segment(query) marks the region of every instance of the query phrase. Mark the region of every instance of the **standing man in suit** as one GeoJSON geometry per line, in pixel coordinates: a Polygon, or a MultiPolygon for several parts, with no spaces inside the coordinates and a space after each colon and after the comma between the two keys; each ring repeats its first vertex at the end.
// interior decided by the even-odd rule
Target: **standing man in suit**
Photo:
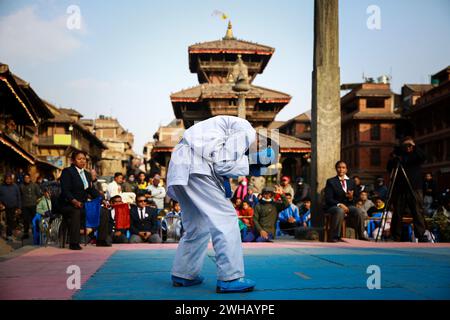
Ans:
{"type": "MultiPolygon", "coordinates": [[[[60,181],[61,183],[61,192],[59,201],[63,215],[70,220],[69,229],[69,248],[72,250],[82,250],[79,244],[80,240],[80,235],[81,219],[84,214],[84,204],[88,199],[89,195],[93,199],[101,196],[100,194],[93,185],[91,175],[85,168],[87,161],[85,152],[81,151],[75,151],[71,154],[72,165],[62,170],[60,181]]],[[[101,240],[99,245],[102,245],[101,240]]]]}
{"type": "Polygon", "coordinates": [[[355,203],[359,196],[357,188],[353,180],[352,180],[346,175],[347,171],[347,164],[341,160],[335,164],[335,167],[337,174],[336,176],[327,180],[325,190],[325,211],[331,214],[331,242],[338,242],[342,236],[340,233],[342,223],[345,217],[348,217],[349,223],[355,230],[357,239],[369,241],[368,239],[364,234],[364,218],[365,216],[361,209],[355,208],[355,203]]]}
{"type": "Polygon", "coordinates": [[[142,195],[138,195],[136,201],[137,206],[131,208],[131,225],[130,229],[131,233],[130,243],[140,243],[144,242],[155,243],[160,243],[162,242],[161,238],[158,233],[157,219],[157,215],[158,211],[157,209],[146,206],[146,198],[142,195]]]}

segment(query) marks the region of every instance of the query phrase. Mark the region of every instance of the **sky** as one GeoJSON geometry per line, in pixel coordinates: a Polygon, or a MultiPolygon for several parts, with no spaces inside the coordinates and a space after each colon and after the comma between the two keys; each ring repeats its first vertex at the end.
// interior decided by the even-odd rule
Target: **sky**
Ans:
{"type": "MultiPolygon", "coordinates": [[[[276,120],[287,120],[309,109],[311,102],[311,74],[313,66],[313,0],[156,0],[148,1],[87,0],[83,1],[47,0],[34,1],[14,0],[0,0],[0,62],[8,64],[12,72],[30,83],[40,97],[60,107],[75,108],[88,119],[103,115],[116,117],[124,127],[135,135],[134,151],[141,155],[145,143],[150,140],[160,125],[167,125],[175,116],[168,96],[172,93],[198,84],[197,76],[188,70],[188,46],[195,43],[221,39],[225,34],[227,23],[217,12],[223,12],[231,19],[235,38],[275,47],[275,52],[264,72],[255,79],[254,84],[291,94],[292,100],[278,115],[276,120]]],[[[419,0],[341,0],[339,4],[339,44],[341,83],[362,82],[363,76],[376,78],[384,74],[392,76],[391,87],[398,94],[404,83],[429,83],[429,76],[450,65],[450,0],[419,0]]]]}

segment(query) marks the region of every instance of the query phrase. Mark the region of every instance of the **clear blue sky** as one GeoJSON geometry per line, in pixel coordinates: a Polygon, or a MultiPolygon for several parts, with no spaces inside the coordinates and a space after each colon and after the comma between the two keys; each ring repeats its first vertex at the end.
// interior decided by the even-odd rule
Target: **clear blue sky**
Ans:
{"type": "MultiPolygon", "coordinates": [[[[150,139],[160,124],[165,125],[174,118],[169,94],[197,84],[197,77],[189,72],[187,48],[193,43],[220,39],[225,33],[227,22],[213,13],[216,9],[229,15],[237,38],[265,44],[277,48],[264,73],[256,78],[255,84],[282,91],[294,96],[291,102],[278,116],[276,120],[286,120],[310,108],[313,43],[313,0],[224,0],[104,1],[92,0],[80,1],[48,0],[44,1],[0,0],[0,61],[9,65],[12,71],[29,82],[40,96],[59,106],[76,108],[88,119],[102,114],[116,116],[124,127],[135,134],[135,151],[141,154],[144,143],[150,139]],[[65,26],[69,15],[66,11],[70,5],[77,5],[82,13],[81,30],[70,30],[65,26]]],[[[363,74],[374,77],[392,73],[392,88],[398,93],[403,83],[428,83],[429,76],[450,64],[450,0],[419,0],[340,0],[340,54],[341,82],[360,82],[363,74]],[[380,8],[381,30],[368,30],[366,22],[370,15],[366,12],[368,5],[376,5],[380,8]]]]}

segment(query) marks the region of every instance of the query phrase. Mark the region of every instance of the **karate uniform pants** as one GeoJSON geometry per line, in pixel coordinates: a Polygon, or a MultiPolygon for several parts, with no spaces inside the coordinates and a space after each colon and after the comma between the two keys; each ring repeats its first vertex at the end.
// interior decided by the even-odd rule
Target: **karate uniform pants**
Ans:
{"type": "Polygon", "coordinates": [[[185,232],[179,243],[172,269],[172,275],[187,279],[194,279],[200,274],[207,250],[209,239],[212,238],[213,247],[215,252],[218,280],[229,281],[244,277],[243,252],[237,214],[230,200],[225,195],[220,178],[197,174],[191,174],[187,185],[173,185],[173,192],[183,211],[182,221],[185,232]]]}

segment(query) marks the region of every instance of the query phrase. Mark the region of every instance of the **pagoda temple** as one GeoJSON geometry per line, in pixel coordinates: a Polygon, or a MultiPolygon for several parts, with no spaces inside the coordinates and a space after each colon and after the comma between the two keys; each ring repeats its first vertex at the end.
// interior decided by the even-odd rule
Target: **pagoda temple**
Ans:
{"type": "MultiPolygon", "coordinates": [[[[236,39],[233,35],[232,25],[230,21],[225,37],[219,40],[194,44],[188,48],[190,72],[197,74],[199,85],[174,93],[170,96],[176,120],[167,126],[160,127],[155,135],[155,140],[147,144],[144,151],[148,155],[146,161],[154,160],[161,165],[161,175],[165,177],[172,150],[179,141],[185,129],[200,121],[219,115],[229,115],[242,117],[249,121],[255,129],[265,128],[271,138],[271,129],[278,129],[284,122],[274,121],[276,116],[291,100],[291,96],[282,92],[258,86],[252,84],[255,77],[263,72],[275,50],[271,47],[247,41],[236,39]]],[[[310,142],[276,131],[276,142],[279,146],[278,163],[273,165],[275,170],[274,179],[279,180],[280,175],[286,175],[295,181],[295,177],[306,176],[309,166],[308,160],[311,150],[310,142]]]]}
{"type": "Polygon", "coordinates": [[[237,79],[236,70],[237,64],[244,65],[249,85],[245,95],[245,118],[255,127],[268,127],[270,123],[274,121],[275,117],[291,100],[291,96],[282,92],[251,84],[258,74],[262,74],[275,50],[271,47],[237,39],[233,35],[231,22],[229,22],[226,34],[221,40],[212,41],[194,44],[188,48],[189,60],[189,68],[192,73],[196,73],[200,84],[196,86],[174,93],[170,96],[176,119],[182,119],[186,128],[190,127],[196,121],[204,120],[217,115],[229,115],[238,116],[238,92],[233,88],[237,79]]]}

